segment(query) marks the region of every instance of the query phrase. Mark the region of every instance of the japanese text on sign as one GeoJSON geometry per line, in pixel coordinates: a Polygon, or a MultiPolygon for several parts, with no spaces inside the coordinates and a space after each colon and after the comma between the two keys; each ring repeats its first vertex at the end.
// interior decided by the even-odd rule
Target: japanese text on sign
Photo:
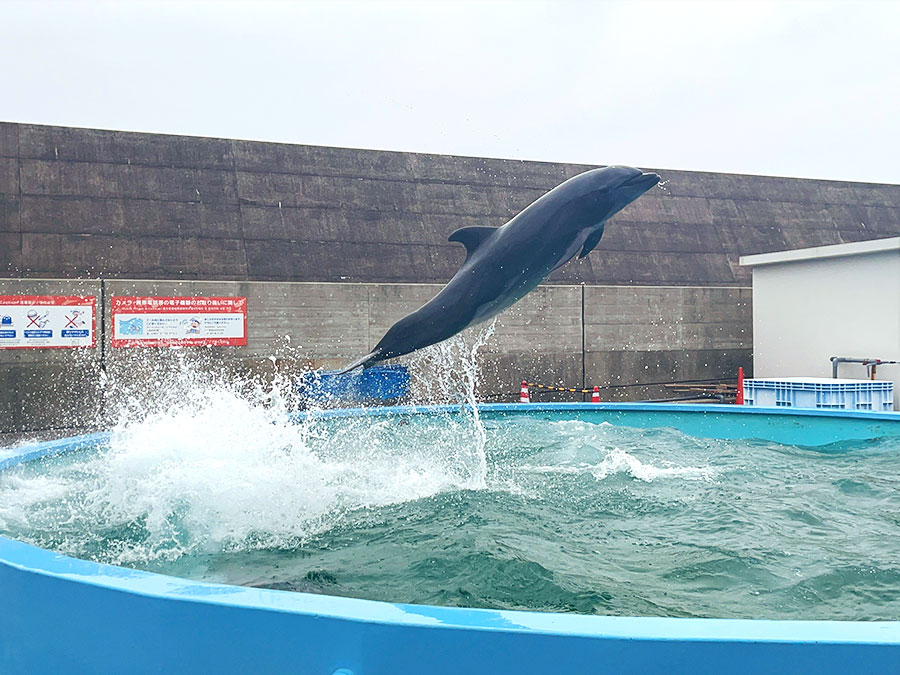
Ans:
{"type": "Polygon", "coordinates": [[[190,346],[246,346],[246,313],[247,301],[245,297],[145,297],[115,296],[110,299],[113,328],[112,347],[190,346]]]}

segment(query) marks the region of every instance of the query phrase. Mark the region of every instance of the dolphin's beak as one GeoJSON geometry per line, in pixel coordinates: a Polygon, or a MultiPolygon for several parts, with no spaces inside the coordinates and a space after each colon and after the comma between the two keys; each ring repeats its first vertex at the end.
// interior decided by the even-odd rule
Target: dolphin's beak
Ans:
{"type": "Polygon", "coordinates": [[[640,174],[629,179],[623,183],[620,187],[631,188],[638,188],[642,192],[648,190],[660,182],[660,177],[654,173],[640,173],[640,174]]]}

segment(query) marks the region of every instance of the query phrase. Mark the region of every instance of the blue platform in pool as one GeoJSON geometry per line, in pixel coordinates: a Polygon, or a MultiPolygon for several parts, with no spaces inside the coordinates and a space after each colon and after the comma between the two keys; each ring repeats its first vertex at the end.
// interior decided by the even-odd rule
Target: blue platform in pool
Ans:
{"type": "Polygon", "coordinates": [[[376,402],[397,402],[409,396],[410,375],[406,365],[388,365],[386,366],[374,366],[367,369],[348,372],[334,371],[310,371],[299,378],[296,384],[298,392],[303,400],[312,404],[327,404],[335,402],[353,403],[376,402]]]}
{"type": "MultiPolygon", "coordinates": [[[[900,672],[900,621],[791,621],[616,617],[417,606],[203,583],[77,560],[0,536],[0,673],[64,672],[283,672],[370,675],[401,675],[407,673],[529,673],[598,672],[791,673],[900,672]]],[[[900,414],[652,404],[534,404],[482,406],[484,416],[530,415],[607,422],[636,427],[672,427],[693,435],[717,438],[757,438],[809,446],[900,435],[900,414]]],[[[103,433],[3,451],[0,469],[44,456],[70,451],[105,438],[103,433]]],[[[435,408],[376,408],[328,411],[325,415],[415,415],[433,412],[435,408]]]]}

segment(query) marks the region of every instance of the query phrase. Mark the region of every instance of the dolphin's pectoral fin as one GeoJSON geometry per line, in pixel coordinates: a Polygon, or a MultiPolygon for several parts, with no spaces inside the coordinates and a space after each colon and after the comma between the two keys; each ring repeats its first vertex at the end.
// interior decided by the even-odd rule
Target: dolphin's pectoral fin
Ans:
{"type": "Polygon", "coordinates": [[[449,236],[448,241],[461,243],[466,247],[467,253],[466,261],[468,260],[476,249],[499,228],[484,226],[470,226],[458,229],[449,236]]]}
{"type": "Polygon", "coordinates": [[[597,229],[590,233],[584,243],[581,253],[579,254],[579,258],[582,258],[588,255],[598,244],[604,232],[604,226],[600,225],[597,229]]]}

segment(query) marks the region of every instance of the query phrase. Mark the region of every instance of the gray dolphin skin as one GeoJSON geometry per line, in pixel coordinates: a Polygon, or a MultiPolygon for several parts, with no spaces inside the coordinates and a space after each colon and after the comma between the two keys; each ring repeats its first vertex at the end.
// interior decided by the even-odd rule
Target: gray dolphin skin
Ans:
{"type": "Polygon", "coordinates": [[[451,233],[449,241],[462,243],[467,249],[467,258],[455,275],[436,296],[420,308],[394,324],[370,353],[351,364],[343,372],[407,354],[447,339],[472,325],[488,320],[508,308],[535,288],[555,270],[576,256],[585,257],[600,241],[607,220],[658,183],[659,175],[624,166],[611,166],[587,171],[566,181],[539,198],[501,227],[466,227],[451,233]]]}

